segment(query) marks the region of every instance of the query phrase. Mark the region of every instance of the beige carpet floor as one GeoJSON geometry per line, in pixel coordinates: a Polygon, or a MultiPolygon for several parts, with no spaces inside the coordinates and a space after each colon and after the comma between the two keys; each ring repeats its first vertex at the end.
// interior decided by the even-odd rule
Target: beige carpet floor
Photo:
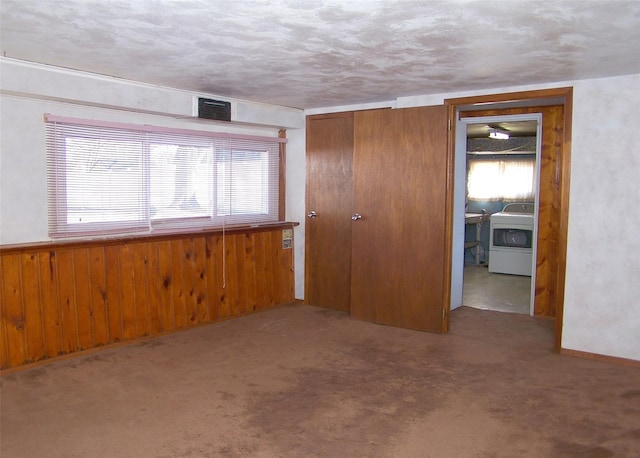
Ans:
{"type": "Polygon", "coordinates": [[[302,305],[292,305],[224,322],[7,374],[1,377],[1,458],[28,457],[571,457],[640,457],[640,370],[636,368],[552,353],[553,322],[524,315],[479,310],[463,307],[452,313],[452,331],[446,335],[429,334],[353,321],[346,314],[302,305]]]}

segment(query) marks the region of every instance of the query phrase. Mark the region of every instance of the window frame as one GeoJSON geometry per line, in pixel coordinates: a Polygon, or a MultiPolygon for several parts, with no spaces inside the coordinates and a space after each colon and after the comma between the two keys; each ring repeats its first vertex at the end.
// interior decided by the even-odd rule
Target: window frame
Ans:
{"type": "MultiPolygon", "coordinates": [[[[158,233],[179,233],[219,229],[228,226],[243,226],[256,227],[282,222],[283,209],[285,147],[287,140],[282,130],[277,137],[271,137],[143,125],[74,118],[45,114],[46,140],[49,236],[53,239],[105,237],[115,235],[134,235],[158,233]],[[229,150],[239,149],[267,154],[267,212],[259,214],[250,212],[233,215],[221,213],[215,202],[207,215],[154,219],[151,213],[151,144],[163,144],[181,147],[186,145],[211,148],[214,175],[218,151],[228,146],[229,150]],[[66,140],[76,128],[89,128],[88,139],[103,139],[109,135],[100,136],[100,131],[128,132],[132,141],[140,142],[142,175],[140,186],[144,196],[137,199],[140,218],[127,220],[74,223],[68,221],[69,204],[68,179],[68,159],[66,140]],[[174,139],[189,138],[189,142],[180,143],[174,139]]],[[[214,176],[211,184],[211,199],[216,199],[217,187],[214,176]]]]}
{"type": "MultiPolygon", "coordinates": [[[[467,165],[465,191],[466,197],[469,201],[486,202],[496,201],[513,202],[526,202],[535,200],[537,183],[536,174],[536,154],[489,154],[485,155],[479,154],[467,154],[467,165]],[[527,196],[519,197],[508,196],[504,194],[503,189],[499,195],[480,197],[472,195],[470,191],[471,181],[471,171],[474,163],[500,163],[521,162],[524,161],[531,162],[531,191],[527,196]]],[[[500,177],[502,179],[503,172],[500,177]]]]}

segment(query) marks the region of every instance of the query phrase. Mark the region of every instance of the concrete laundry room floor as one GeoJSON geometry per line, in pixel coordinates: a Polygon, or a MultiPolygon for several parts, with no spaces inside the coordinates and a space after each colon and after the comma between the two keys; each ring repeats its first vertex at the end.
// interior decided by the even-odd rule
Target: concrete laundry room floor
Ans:
{"type": "Polygon", "coordinates": [[[464,268],[463,285],[463,305],[484,310],[489,310],[514,313],[530,314],[531,277],[494,273],[490,273],[486,265],[469,265],[464,268]]]}

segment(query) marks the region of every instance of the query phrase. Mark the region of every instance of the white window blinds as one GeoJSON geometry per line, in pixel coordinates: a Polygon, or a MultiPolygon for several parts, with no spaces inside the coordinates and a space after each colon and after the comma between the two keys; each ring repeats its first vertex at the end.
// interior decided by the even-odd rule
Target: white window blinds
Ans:
{"type": "Polygon", "coordinates": [[[49,227],[50,237],[63,237],[164,230],[183,230],[212,228],[238,224],[256,224],[278,221],[280,153],[281,138],[257,137],[145,126],[136,126],[59,117],[48,115],[46,119],[49,227]]]}

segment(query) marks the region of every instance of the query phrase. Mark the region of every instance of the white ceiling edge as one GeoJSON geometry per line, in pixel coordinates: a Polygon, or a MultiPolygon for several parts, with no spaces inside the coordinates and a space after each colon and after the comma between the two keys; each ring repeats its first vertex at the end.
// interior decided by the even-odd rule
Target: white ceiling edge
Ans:
{"type": "Polygon", "coordinates": [[[112,77],[83,71],[24,61],[0,56],[0,94],[18,96],[24,96],[38,99],[115,110],[121,110],[180,119],[198,120],[194,107],[198,97],[210,98],[232,102],[235,118],[232,122],[237,125],[278,128],[302,128],[304,124],[303,110],[247,100],[229,98],[217,95],[201,93],[112,77]],[[109,94],[119,90],[119,100],[126,97],[121,97],[122,93],[127,93],[130,103],[126,105],[113,103],[109,94]],[[137,105],[134,101],[141,100],[154,100],[156,107],[137,105]],[[96,85],[86,86],[86,80],[102,84],[101,91],[95,90],[96,85]],[[74,78],[75,82],[69,82],[68,78],[74,78]]]}

